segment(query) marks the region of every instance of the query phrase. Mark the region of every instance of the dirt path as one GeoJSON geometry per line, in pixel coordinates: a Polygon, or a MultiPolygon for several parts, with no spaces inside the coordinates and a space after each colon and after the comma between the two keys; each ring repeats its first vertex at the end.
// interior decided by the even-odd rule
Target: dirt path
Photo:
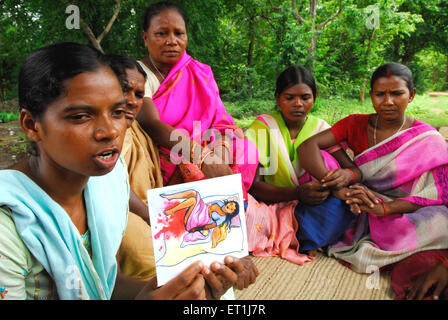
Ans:
{"type": "Polygon", "coordinates": [[[13,121],[6,123],[0,123],[0,169],[4,169],[17,162],[23,159],[27,154],[25,149],[26,143],[24,140],[24,135],[23,135],[18,121],[13,121]]]}

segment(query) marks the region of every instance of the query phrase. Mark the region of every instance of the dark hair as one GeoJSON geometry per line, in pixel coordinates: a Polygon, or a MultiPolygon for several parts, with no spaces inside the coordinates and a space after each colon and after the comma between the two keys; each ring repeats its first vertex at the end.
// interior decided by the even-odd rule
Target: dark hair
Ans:
{"type": "Polygon", "coordinates": [[[313,94],[314,100],[317,95],[317,90],[314,78],[310,71],[309,71],[304,67],[300,65],[294,65],[289,67],[282,72],[280,74],[277,79],[276,84],[275,97],[277,97],[285,90],[297,84],[303,83],[307,85],[311,88],[313,94]]]}
{"type": "Polygon", "coordinates": [[[128,56],[116,54],[110,54],[105,56],[109,63],[110,66],[117,76],[123,91],[127,91],[128,84],[126,73],[126,69],[137,69],[138,72],[141,73],[146,81],[147,76],[146,72],[145,72],[140,64],[133,58],[128,56]]]}
{"type": "Polygon", "coordinates": [[[371,90],[373,90],[374,82],[379,78],[392,76],[396,76],[402,78],[406,83],[410,92],[415,88],[413,80],[412,71],[406,66],[402,64],[394,62],[390,62],[382,65],[375,70],[372,75],[370,83],[371,90]]]}
{"type": "Polygon", "coordinates": [[[29,111],[33,117],[37,119],[41,117],[45,111],[48,105],[58,98],[65,90],[65,81],[83,72],[96,71],[102,66],[108,66],[103,54],[94,48],[81,44],[69,42],[61,42],[48,45],[38,49],[30,54],[20,68],[18,89],[20,110],[25,109],[29,111]]]}
{"type": "Polygon", "coordinates": [[[158,15],[166,10],[174,10],[178,12],[182,17],[186,25],[187,23],[187,18],[182,8],[178,5],[174,3],[166,1],[161,1],[163,2],[159,2],[151,4],[150,6],[146,8],[143,18],[143,31],[147,31],[150,25],[152,18],[158,15]]]}
{"type": "Polygon", "coordinates": [[[233,203],[235,204],[235,208],[234,212],[229,215],[226,214],[226,218],[225,221],[227,225],[228,230],[230,230],[231,222],[233,218],[239,214],[239,204],[238,202],[233,200],[229,201],[230,200],[224,200],[224,206],[228,204],[229,203],[233,203]]]}

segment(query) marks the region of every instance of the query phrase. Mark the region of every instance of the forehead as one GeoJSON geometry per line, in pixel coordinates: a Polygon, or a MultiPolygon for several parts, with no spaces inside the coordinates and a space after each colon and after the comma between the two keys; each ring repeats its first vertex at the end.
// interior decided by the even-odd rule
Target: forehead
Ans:
{"type": "Polygon", "coordinates": [[[295,95],[312,94],[312,90],[309,86],[304,83],[298,83],[291,87],[284,90],[281,94],[295,95]]]}
{"type": "Polygon", "coordinates": [[[134,82],[143,83],[144,86],[145,80],[145,79],[143,75],[135,68],[128,68],[124,71],[126,72],[126,77],[128,82],[134,82]]]}
{"type": "Polygon", "coordinates": [[[185,28],[185,22],[182,16],[177,10],[173,9],[167,9],[154,16],[151,18],[149,28],[155,28],[166,27],[170,26],[178,28],[185,28]]]}
{"type": "Polygon", "coordinates": [[[82,73],[66,81],[65,98],[67,104],[73,104],[98,105],[115,103],[123,99],[121,87],[117,78],[112,70],[106,67],[101,67],[96,71],[82,73]]]}
{"type": "Polygon", "coordinates": [[[408,89],[407,82],[403,79],[402,78],[397,76],[392,75],[388,77],[381,77],[377,79],[374,83],[373,88],[373,90],[391,90],[404,89],[408,89]]]}

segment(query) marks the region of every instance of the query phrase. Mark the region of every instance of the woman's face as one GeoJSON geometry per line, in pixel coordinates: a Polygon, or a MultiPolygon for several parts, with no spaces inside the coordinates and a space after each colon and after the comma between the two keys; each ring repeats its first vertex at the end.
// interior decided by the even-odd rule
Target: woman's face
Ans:
{"type": "Polygon", "coordinates": [[[230,202],[226,204],[225,204],[222,209],[225,213],[230,214],[234,213],[236,209],[236,204],[234,202],[230,202]]]}
{"type": "Polygon", "coordinates": [[[408,103],[411,102],[415,95],[416,90],[409,91],[409,89],[405,80],[396,76],[391,76],[387,77],[381,77],[376,80],[370,93],[373,106],[379,117],[388,120],[393,120],[397,119],[401,121],[408,103]]]}
{"type": "Polygon", "coordinates": [[[312,90],[309,86],[303,83],[299,83],[287,89],[286,89],[277,96],[276,99],[277,104],[280,108],[286,123],[289,124],[295,125],[304,121],[307,115],[310,111],[312,107],[314,102],[314,98],[312,90]]]}
{"type": "Polygon", "coordinates": [[[71,172],[83,176],[94,176],[106,174],[113,169],[118,159],[122,146],[127,126],[125,117],[126,107],[121,86],[112,70],[108,68],[103,67],[97,71],[83,73],[65,81],[65,93],[48,105],[41,118],[36,121],[36,141],[39,147],[40,157],[47,161],[51,167],[63,173],[71,172]]]}
{"type": "Polygon", "coordinates": [[[135,68],[131,69],[125,69],[126,75],[125,87],[123,91],[126,102],[127,111],[126,112],[126,120],[129,126],[131,125],[141,108],[143,104],[143,100],[145,92],[145,79],[143,75],[135,68]]]}
{"type": "Polygon", "coordinates": [[[182,56],[186,48],[188,40],[185,23],[182,16],[176,10],[168,9],[153,17],[150,22],[149,28],[143,32],[143,38],[149,54],[154,62],[155,63],[161,65],[174,65],[182,56]]]}

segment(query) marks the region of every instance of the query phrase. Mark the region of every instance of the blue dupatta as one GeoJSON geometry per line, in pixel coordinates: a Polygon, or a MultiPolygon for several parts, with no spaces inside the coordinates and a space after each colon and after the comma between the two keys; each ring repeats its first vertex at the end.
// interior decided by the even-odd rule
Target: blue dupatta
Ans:
{"type": "Polygon", "coordinates": [[[117,271],[116,254],[120,245],[127,221],[129,194],[129,186],[126,168],[120,157],[113,171],[103,176],[91,177],[84,190],[84,195],[87,212],[88,227],[91,239],[92,257],[85,248],[81,236],[64,209],[57,203],[42,189],[23,173],[16,170],[0,170],[0,206],[8,206],[13,213],[13,219],[18,233],[27,247],[33,255],[43,266],[55,283],[59,298],[71,300],[82,299],[110,299],[114,288],[117,271]]]}

